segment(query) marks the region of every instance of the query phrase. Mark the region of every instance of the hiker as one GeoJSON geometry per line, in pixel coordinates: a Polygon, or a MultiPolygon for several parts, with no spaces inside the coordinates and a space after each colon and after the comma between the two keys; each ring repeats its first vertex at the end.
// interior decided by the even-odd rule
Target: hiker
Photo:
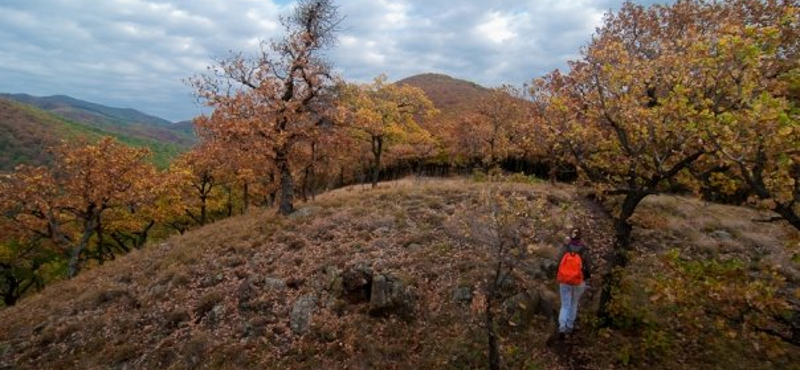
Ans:
{"type": "Polygon", "coordinates": [[[560,287],[561,306],[558,319],[559,325],[559,338],[563,339],[573,331],[575,322],[577,316],[578,302],[586,287],[585,281],[590,278],[591,270],[591,258],[587,248],[581,239],[581,233],[579,229],[575,228],[571,232],[558,256],[559,263],[557,277],[560,287]]]}

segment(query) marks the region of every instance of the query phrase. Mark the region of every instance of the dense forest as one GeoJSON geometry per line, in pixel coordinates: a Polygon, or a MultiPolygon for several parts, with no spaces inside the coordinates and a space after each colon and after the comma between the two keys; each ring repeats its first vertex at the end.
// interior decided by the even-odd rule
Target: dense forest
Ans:
{"type": "MultiPolygon", "coordinates": [[[[208,73],[188,78],[188,83],[213,112],[193,120],[201,142],[160,170],[149,161],[149,150],[130,147],[110,137],[54,147],[50,166],[22,165],[0,179],[0,292],[7,307],[49,284],[73,277],[166,237],[259,208],[274,210],[278,219],[294,214],[298,205],[333,189],[359,183],[377,187],[379,181],[409,175],[468,175],[480,180],[514,177],[528,182],[533,174],[552,184],[567,180],[586,190],[587,198],[604,206],[610,216],[608,263],[601,272],[596,327],[645,332],[645,347],[654,353],[675,344],[696,345],[701,333],[760,343],[758,349],[780,357],[800,346],[800,304],[795,283],[768,269],[748,272],[748,281],[736,261],[686,260],[676,253],[659,261],[665,279],[652,282],[652,303],[665,302],[663,315],[678,315],[683,321],[654,323],[640,315],[629,289],[640,257],[631,241],[644,204],[659,194],[677,194],[762,211],[764,227],[777,223],[800,231],[800,5],[794,0],[681,0],[669,5],[644,6],[627,3],[619,11],[607,14],[589,43],[565,71],[556,70],[518,87],[504,86],[482,90],[457,102],[445,92],[428,94],[414,81],[391,83],[383,74],[370,83],[352,83],[337,77],[323,52],[334,45],[342,17],[331,0],[302,0],[284,22],[284,38],[263,44],[255,58],[236,53],[212,66],[208,73]],[[691,297],[714,303],[717,321],[705,322],[694,310],[709,310],[691,297]],[[710,286],[714,294],[703,298],[698,286],[710,286]],[[670,338],[664,333],[682,331],[670,338]]],[[[530,214],[529,206],[507,201],[498,203],[508,215],[530,214]]],[[[493,312],[492,300],[500,289],[487,289],[485,312],[493,312]]],[[[785,242],[797,265],[798,241],[785,242]]],[[[507,251],[495,250],[498,261],[513,261],[507,251]]],[[[515,228],[526,223],[502,218],[515,228]]]]}

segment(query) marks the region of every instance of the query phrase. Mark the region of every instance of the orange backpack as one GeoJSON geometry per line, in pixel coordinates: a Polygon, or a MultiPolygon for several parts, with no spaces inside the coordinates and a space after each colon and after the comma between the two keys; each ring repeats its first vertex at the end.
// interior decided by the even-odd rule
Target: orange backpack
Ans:
{"type": "Polygon", "coordinates": [[[578,253],[572,252],[566,252],[563,257],[558,268],[557,279],[559,283],[570,285],[579,285],[583,282],[582,263],[581,257],[578,253]]]}

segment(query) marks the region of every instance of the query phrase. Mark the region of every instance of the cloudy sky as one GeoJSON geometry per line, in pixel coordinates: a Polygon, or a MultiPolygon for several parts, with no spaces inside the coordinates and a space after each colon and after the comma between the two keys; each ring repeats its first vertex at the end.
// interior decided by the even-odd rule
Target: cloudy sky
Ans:
{"type": "MultiPolygon", "coordinates": [[[[116,107],[129,107],[174,121],[189,119],[203,111],[183,80],[203,71],[216,59],[223,58],[231,51],[256,52],[260,40],[278,38],[283,33],[277,17],[290,13],[294,0],[1,0],[0,5],[0,92],[25,93],[40,96],[61,94],[116,107]]],[[[488,86],[506,83],[518,85],[555,68],[564,68],[567,60],[576,58],[581,47],[586,44],[605,12],[620,8],[621,0],[339,0],[340,11],[345,17],[337,46],[328,52],[328,57],[341,75],[350,81],[367,82],[380,73],[387,73],[391,81],[426,72],[442,73],[488,86]]],[[[640,0],[636,3],[662,2],[657,0],[640,0]]]]}

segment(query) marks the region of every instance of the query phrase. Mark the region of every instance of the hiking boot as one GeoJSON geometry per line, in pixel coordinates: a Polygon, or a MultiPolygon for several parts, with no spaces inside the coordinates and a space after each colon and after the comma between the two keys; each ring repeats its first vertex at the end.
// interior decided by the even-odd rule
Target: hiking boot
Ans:
{"type": "Polygon", "coordinates": [[[561,340],[565,340],[567,336],[567,333],[565,332],[559,332],[558,335],[558,339],[561,340]]]}

